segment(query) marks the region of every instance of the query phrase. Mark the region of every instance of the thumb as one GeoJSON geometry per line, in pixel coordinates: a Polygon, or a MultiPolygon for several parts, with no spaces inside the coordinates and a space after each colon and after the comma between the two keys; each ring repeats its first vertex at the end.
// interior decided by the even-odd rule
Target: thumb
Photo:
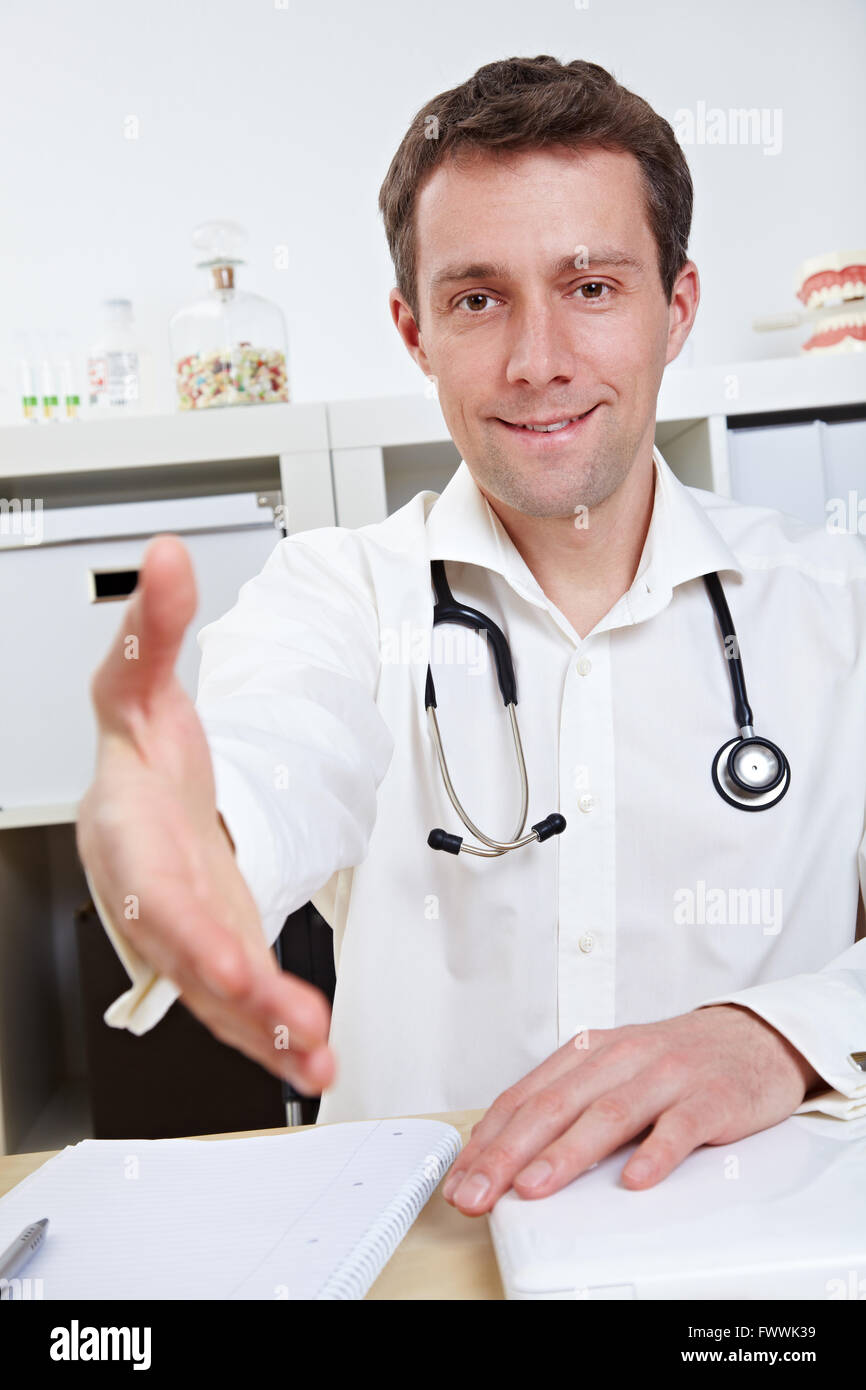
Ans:
{"type": "Polygon", "coordinates": [[[197,609],[197,592],[191,559],[179,536],[167,533],[153,538],[146,551],[139,572],[139,578],[110,651],[94,676],[92,687],[94,705],[100,719],[108,720],[118,704],[132,700],[146,702],[170,682],[184,634],[197,609]]]}

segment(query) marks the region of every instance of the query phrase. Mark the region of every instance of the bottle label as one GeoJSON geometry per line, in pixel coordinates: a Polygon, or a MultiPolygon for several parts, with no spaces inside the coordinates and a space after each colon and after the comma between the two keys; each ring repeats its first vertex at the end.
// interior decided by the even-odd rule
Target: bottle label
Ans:
{"type": "Polygon", "coordinates": [[[139,400],[139,362],[137,353],[116,351],[88,359],[89,401],[91,407],[112,406],[124,406],[139,400]]]}

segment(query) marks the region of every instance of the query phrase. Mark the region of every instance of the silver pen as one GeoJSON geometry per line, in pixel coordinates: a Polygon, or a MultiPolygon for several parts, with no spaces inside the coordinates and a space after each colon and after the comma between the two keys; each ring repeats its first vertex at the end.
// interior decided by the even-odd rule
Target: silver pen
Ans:
{"type": "MultiPolygon", "coordinates": [[[[43,1244],[49,1223],[46,1217],[26,1227],[0,1256],[0,1281],[8,1280],[15,1276],[28,1262],[32,1256],[43,1244]]],[[[0,1298],[7,1292],[4,1286],[0,1291],[0,1298]]]]}

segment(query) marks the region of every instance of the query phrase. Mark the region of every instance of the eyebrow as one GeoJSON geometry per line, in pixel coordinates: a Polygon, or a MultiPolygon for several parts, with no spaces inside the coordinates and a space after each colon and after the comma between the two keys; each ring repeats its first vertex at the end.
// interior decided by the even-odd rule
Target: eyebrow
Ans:
{"type": "MultiPolygon", "coordinates": [[[[430,289],[434,290],[444,285],[458,283],[469,280],[509,279],[511,275],[508,266],[501,263],[481,262],[451,264],[434,273],[430,281],[430,289]]],[[[563,256],[550,267],[551,278],[557,278],[570,269],[600,270],[604,267],[632,269],[641,274],[645,268],[643,261],[611,247],[599,247],[589,258],[589,267],[575,267],[575,253],[563,256]]]]}

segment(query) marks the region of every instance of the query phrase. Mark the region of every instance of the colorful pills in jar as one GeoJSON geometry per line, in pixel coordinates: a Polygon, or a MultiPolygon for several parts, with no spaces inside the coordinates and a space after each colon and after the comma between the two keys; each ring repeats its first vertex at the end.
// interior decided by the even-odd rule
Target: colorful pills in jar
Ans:
{"type": "Polygon", "coordinates": [[[176,380],[179,409],[186,410],[235,405],[287,402],[289,397],[285,353],[277,349],[256,348],[244,341],[230,351],[215,350],[183,357],[176,363],[176,380]]]}

